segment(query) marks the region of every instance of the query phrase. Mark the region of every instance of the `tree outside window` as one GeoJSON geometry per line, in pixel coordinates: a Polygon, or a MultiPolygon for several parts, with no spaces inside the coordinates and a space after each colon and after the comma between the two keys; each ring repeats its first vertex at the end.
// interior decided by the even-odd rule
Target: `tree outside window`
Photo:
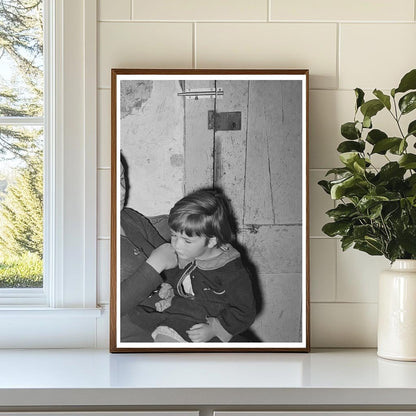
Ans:
{"type": "Polygon", "coordinates": [[[43,5],[42,0],[0,0],[0,288],[28,288],[43,287],[43,173],[44,123],[44,102],[43,5]]]}

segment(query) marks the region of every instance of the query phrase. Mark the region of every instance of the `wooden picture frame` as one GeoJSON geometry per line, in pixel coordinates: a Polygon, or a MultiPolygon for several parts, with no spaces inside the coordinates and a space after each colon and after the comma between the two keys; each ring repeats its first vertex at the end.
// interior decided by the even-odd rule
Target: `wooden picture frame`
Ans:
{"type": "MultiPolygon", "coordinates": [[[[309,318],[309,219],[308,196],[308,70],[206,70],[112,69],[111,96],[111,257],[110,352],[281,352],[285,351],[308,352],[310,347],[309,318]],[[193,293],[193,288],[184,289],[176,279],[169,288],[169,302],[163,311],[154,310],[157,301],[167,296],[160,288],[159,274],[146,260],[150,252],[136,241],[137,232],[143,238],[143,227],[154,229],[169,242],[167,215],[176,201],[200,188],[214,188],[221,191],[232,208],[232,217],[236,238],[232,243],[241,254],[240,260],[250,279],[250,285],[239,275],[233,285],[226,265],[206,266],[216,279],[214,287],[206,286],[201,294],[193,293]],[[206,311],[205,322],[196,325],[191,332],[184,331],[184,319],[202,320],[192,316],[201,310],[206,311]],[[127,183],[120,186],[120,174],[126,171],[127,183]],[[200,297],[208,293],[227,298],[200,297]],[[127,198],[127,209],[120,203],[127,198]],[[255,313],[247,306],[253,304],[256,309],[255,313]],[[183,304],[186,312],[176,310],[183,304]]],[[[192,273],[200,272],[206,277],[197,257],[196,271],[185,276],[195,282],[202,278],[192,273]]],[[[183,273],[184,264],[167,273],[183,273]]]]}

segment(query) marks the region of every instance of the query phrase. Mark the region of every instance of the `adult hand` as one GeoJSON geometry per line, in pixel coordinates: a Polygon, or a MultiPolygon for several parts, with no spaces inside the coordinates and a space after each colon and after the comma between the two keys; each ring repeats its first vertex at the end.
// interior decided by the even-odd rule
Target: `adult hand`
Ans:
{"type": "Polygon", "coordinates": [[[194,324],[188,331],[186,331],[188,335],[192,342],[206,342],[212,339],[215,335],[214,331],[211,325],[205,323],[194,324]]]}
{"type": "Polygon", "coordinates": [[[175,251],[170,243],[165,243],[153,250],[148,259],[147,258],[147,263],[153,267],[158,273],[160,273],[165,270],[173,268],[177,266],[178,260],[175,251]]]}

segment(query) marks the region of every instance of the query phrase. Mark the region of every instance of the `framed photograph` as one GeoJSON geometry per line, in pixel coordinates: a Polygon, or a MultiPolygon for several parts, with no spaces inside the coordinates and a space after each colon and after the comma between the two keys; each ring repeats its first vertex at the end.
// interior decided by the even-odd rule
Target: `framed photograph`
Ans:
{"type": "Polygon", "coordinates": [[[110,352],[240,352],[309,351],[308,136],[308,70],[179,70],[113,69],[111,88],[112,157],[111,174],[111,263],[110,352]]]}

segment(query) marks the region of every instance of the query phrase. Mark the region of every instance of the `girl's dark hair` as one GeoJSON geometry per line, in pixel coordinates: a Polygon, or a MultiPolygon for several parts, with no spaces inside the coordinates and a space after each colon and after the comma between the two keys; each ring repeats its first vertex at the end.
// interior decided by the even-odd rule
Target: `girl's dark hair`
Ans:
{"type": "Polygon", "coordinates": [[[189,236],[204,236],[208,238],[217,237],[217,248],[232,241],[233,235],[231,224],[231,212],[227,201],[222,193],[214,189],[202,189],[189,194],[177,202],[170,211],[169,216],[168,223],[171,229],[176,232],[183,233],[189,236]]]}

